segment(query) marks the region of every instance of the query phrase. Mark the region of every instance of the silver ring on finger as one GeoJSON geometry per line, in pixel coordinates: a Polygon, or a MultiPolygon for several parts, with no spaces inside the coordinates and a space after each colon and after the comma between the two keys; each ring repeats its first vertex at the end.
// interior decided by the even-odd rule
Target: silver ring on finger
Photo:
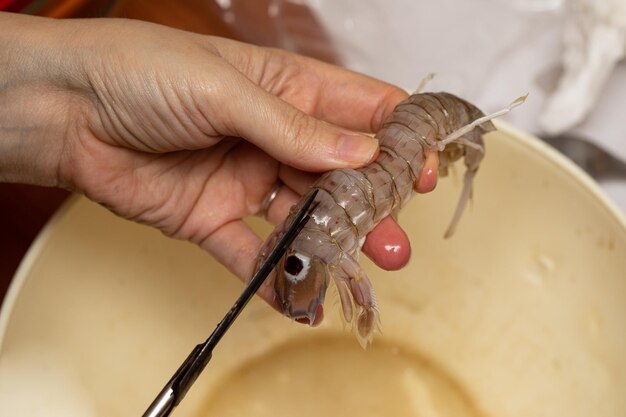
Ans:
{"type": "Polygon", "coordinates": [[[279,179],[274,185],[261,204],[258,214],[260,216],[267,220],[268,211],[270,206],[277,196],[279,192],[283,185],[283,184],[279,179]]]}

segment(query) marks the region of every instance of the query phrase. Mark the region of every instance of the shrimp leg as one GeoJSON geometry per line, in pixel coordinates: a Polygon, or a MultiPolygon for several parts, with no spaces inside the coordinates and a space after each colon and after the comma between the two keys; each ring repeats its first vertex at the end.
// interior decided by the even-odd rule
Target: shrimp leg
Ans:
{"type": "Polygon", "coordinates": [[[479,165],[485,152],[484,146],[479,136],[477,141],[473,130],[483,124],[495,118],[507,113],[513,108],[523,103],[526,99],[527,95],[519,97],[505,108],[477,119],[463,126],[449,134],[446,138],[437,143],[438,151],[443,151],[446,145],[455,142],[465,146],[469,149],[465,156],[465,164],[467,168],[464,175],[463,188],[452,219],[444,235],[444,239],[452,236],[464,209],[472,194],[473,180],[478,170],[479,165]],[[476,139],[473,141],[468,139],[468,135],[476,139]]]}
{"type": "Polygon", "coordinates": [[[356,330],[357,338],[362,347],[366,347],[372,341],[374,333],[377,328],[379,317],[376,299],[372,284],[364,271],[353,257],[347,253],[343,253],[339,262],[330,272],[331,275],[338,289],[344,317],[347,322],[351,322],[355,315],[354,308],[357,310],[356,317],[356,330]]]}
{"type": "Polygon", "coordinates": [[[465,207],[470,199],[472,194],[472,190],[473,180],[478,170],[476,166],[475,170],[468,167],[464,175],[463,186],[462,190],[461,195],[457,203],[453,217],[444,235],[445,240],[450,237],[454,234],[456,227],[460,219],[465,207]]]}

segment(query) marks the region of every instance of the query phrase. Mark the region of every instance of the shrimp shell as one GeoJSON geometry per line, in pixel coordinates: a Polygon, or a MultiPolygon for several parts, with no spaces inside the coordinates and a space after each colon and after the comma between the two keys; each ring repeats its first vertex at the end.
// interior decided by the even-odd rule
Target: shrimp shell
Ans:
{"type": "MultiPolygon", "coordinates": [[[[312,324],[323,302],[331,277],[339,292],[344,320],[355,324],[357,338],[364,348],[371,342],[379,320],[376,298],[370,281],[358,263],[358,256],[367,234],[385,217],[406,204],[412,196],[424,165],[427,150],[438,149],[440,162],[439,175],[446,176],[451,163],[462,158],[466,167],[463,190],[453,218],[445,236],[451,236],[470,195],[473,178],[485,153],[483,135],[496,129],[489,120],[495,116],[487,116],[475,106],[451,94],[442,92],[414,94],[402,101],[386,119],[382,128],[376,135],[380,145],[380,154],[374,162],[359,169],[339,169],[325,173],[311,188],[319,190],[316,200],[318,204],[311,217],[279,263],[272,279],[278,301],[285,315],[294,319],[308,319],[312,324]]],[[[284,224],[291,222],[289,217],[284,223],[278,226],[266,241],[259,254],[260,263],[284,231],[284,224]]],[[[305,198],[291,210],[295,214],[305,198]]],[[[516,100],[508,109],[518,104],[516,100]]]]}

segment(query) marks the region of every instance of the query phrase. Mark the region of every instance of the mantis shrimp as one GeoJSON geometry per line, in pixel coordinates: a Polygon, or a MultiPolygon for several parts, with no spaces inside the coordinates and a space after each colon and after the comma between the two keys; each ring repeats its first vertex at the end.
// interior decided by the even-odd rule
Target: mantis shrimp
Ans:
{"type": "MultiPolygon", "coordinates": [[[[446,177],[449,165],[462,158],[466,168],[461,196],[445,237],[451,236],[471,195],[473,181],[485,152],[483,135],[496,129],[491,121],[524,101],[525,97],[520,97],[503,110],[487,115],[472,104],[451,94],[442,93],[415,93],[397,105],[376,135],[380,145],[380,154],[374,162],[359,169],[339,169],[328,172],[319,178],[311,188],[319,190],[315,201],[317,205],[308,222],[280,261],[272,278],[276,296],[285,315],[293,319],[307,319],[313,324],[317,310],[323,303],[330,280],[334,281],[338,290],[343,316],[348,323],[355,321],[357,339],[364,348],[371,342],[379,320],[375,294],[370,281],[358,262],[358,255],[367,235],[381,220],[406,204],[413,194],[429,150],[434,149],[439,152],[439,174],[446,177]]],[[[260,262],[269,253],[291,220],[292,213],[282,224],[278,225],[259,251],[260,262]]],[[[291,211],[295,214],[306,196],[291,211]]]]}

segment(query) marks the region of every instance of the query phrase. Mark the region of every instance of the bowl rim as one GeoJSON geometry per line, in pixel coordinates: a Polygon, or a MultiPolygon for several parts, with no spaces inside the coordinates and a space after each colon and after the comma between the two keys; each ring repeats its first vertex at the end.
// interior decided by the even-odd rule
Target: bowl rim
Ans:
{"type": "Polygon", "coordinates": [[[26,253],[20,262],[18,268],[13,276],[2,303],[0,307],[0,357],[4,349],[4,344],[7,328],[11,318],[20,293],[29,274],[35,262],[48,242],[51,238],[56,227],[66,216],[70,209],[80,200],[81,196],[77,194],[72,194],[61,205],[55,212],[41,230],[31,244],[26,253]]]}
{"type": "MultiPolygon", "coordinates": [[[[601,188],[599,184],[594,180],[583,170],[565,156],[532,134],[526,132],[502,120],[498,120],[494,122],[498,129],[521,145],[535,151],[539,157],[563,170],[571,176],[595,198],[599,201],[608,214],[615,219],[624,231],[626,231],[626,216],[601,188]]],[[[75,193],[69,197],[53,215],[39,233],[22,259],[10,283],[0,310],[0,356],[2,356],[7,329],[19,296],[26,280],[36,260],[40,255],[43,249],[51,238],[59,223],[63,221],[73,206],[84,197],[75,193]]]]}

